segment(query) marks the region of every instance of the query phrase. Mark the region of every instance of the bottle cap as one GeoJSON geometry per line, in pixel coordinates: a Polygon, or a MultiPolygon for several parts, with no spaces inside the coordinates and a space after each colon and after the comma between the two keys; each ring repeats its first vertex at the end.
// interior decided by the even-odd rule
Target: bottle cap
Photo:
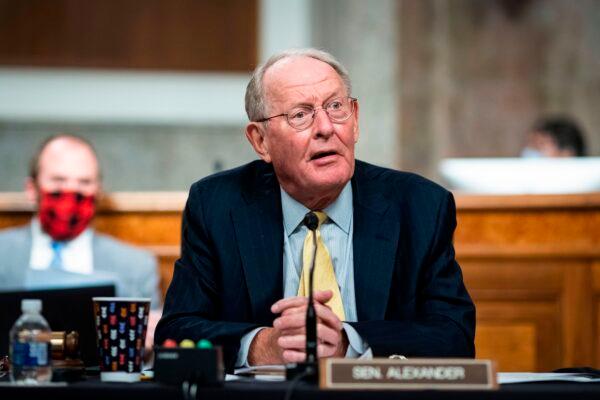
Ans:
{"type": "Polygon", "coordinates": [[[33,313],[37,312],[37,313],[41,312],[42,308],[42,303],[40,299],[23,299],[21,303],[21,311],[24,313],[33,313]]]}

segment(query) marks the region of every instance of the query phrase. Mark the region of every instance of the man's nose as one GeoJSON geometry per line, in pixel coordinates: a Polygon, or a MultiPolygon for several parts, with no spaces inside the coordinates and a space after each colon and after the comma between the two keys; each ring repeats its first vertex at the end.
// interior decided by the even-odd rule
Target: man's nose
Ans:
{"type": "Polygon", "coordinates": [[[67,180],[63,182],[62,181],[61,188],[64,191],[78,191],[79,187],[79,185],[77,181],[73,180],[67,180]]]}
{"type": "Polygon", "coordinates": [[[323,136],[327,137],[332,135],[334,131],[333,123],[331,121],[326,111],[322,108],[315,109],[314,122],[315,134],[318,136],[323,136]]]}
{"type": "Polygon", "coordinates": [[[85,183],[80,182],[77,180],[66,180],[61,186],[62,191],[77,192],[85,194],[90,190],[90,185],[85,183]]]}

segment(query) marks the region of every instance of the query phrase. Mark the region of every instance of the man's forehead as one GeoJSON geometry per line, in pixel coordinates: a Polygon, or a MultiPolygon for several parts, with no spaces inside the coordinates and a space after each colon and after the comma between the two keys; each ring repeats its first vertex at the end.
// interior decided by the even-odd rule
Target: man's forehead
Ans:
{"type": "Polygon", "coordinates": [[[71,137],[58,137],[50,142],[46,144],[46,145],[42,152],[42,155],[46,153],[67,152],[75,152],[89,155],[93,158],[95,158],[95,152],[91,149],[89,144],[84,141],[71,137]]]}
{"type": "Polygon", "coordinates": [[[342,79],[332,66],[322,61],[310,57],[302,56],[290,57],[278,61],[269,68],[266,72],[263,79],[266,87],[268,91],[272,92],[282,88],[291,89],[304,86],[316,85],[325,81],[333,79],[337,81],[343,86],[342,79]]]}
{"type": "Polygon", "coordinates": [[[54,171],[62,171],[71,172],[78,175],[82,173],[93,173],[98,174],[98,161],[94,153],[86,143],[69,138],[59,138],[46,145],[39,157],[39,163],[40,173],[44,169],[50,169],[54,171]]]}

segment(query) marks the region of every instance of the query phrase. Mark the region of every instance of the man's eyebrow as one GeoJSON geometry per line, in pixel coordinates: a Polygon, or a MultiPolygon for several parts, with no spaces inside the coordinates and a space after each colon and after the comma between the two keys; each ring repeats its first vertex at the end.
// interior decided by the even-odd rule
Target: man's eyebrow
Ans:
{"type": "MultiPolygon", "coordinates": [[[[331,94],[327,97],[325,99],[320,105],[323,106],[330,102],[330,101],[344,96],[340,90],[336,90],[331,94]]],[[[315,106],[313,102],[305,101],[301,101],[292,105],[288,108],[289,110],[300,107],[307,107],[314,108],[315,106]]]]}
{"type": "Polygon", "coordinates": [[[336,91],[334,94],[330,95],[324,103],[325,104],[332,101],[332,100],[345,97],[342,93],[336,91]]]}
{"type": "Polygon", "coordinates": [[[85,184],[89,183],[93,183],[93,182],[97,181],[97,178],[93,177],[80,177],[82,178],[78,178],[78,182],[81,183],[85,183],[85,184]]]}
{"type": "Polygon", "coordinates": [[[308,107],[309,108],[314,108],[313,103],[307,102],[301,102],[297,103],[291,107],[290,108],[290,109],[299,108],[304,108],[308,107]]]}

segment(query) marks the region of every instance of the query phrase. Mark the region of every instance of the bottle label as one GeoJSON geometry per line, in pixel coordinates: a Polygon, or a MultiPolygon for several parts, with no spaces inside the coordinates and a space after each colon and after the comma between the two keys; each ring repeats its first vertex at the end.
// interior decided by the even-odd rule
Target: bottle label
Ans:
{"type": "Polygon", "coordinates": [[[29,367],[43,366],[47,366],[51,363],[49,357],[50,351],[50,343],[44,342],[31,342],[27,343],[17,342],[13,344],[12,360],[11,360],[14,365],[29,367]]]}

